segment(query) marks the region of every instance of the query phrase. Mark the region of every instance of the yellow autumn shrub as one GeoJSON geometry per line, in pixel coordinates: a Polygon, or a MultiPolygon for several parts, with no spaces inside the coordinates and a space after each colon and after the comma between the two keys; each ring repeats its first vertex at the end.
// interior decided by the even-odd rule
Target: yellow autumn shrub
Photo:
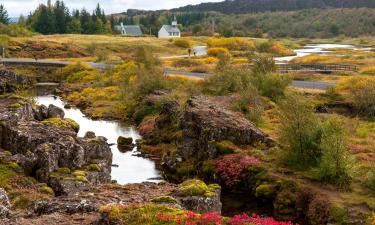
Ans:
{"type": "Polygon", "coordinates": [[[233,37],[229,38],[225,38],[221,37],[222,38],[208,38],[207,43],[207,45],[211,48],[221,47],[222,48],[226,48],[230,50],[254,50],[255,48],[255,43],[252,41],[248,39],[242,38],[233,37]]]}

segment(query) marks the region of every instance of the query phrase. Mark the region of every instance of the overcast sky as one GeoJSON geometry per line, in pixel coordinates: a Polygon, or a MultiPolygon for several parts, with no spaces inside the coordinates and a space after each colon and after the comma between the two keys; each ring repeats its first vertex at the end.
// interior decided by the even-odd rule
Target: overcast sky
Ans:
{"type": "MultiPolygon", "coordinates": [[[[112,13],[117,13],[125,11],[130,8],[145,9],[151,10],[158,9],[168,9],[186,5],[191,4],[197,4],[203,2],[217,2],[223,0],[63,0],[69,8],[76,8],[80,9],[84,7],[89,10],[92,10],[96,5],[99,2],[102,6],[107,14],[112,13]]],[[[11,17],[16,17],[22,14],[27,15],[30,11],[34,9],[41,3],[46,3],[48,0],[0,0],[0,4],[4,4],[11,17]]],[[[54,2],[54,0],[51,1],[54,2]]]]}

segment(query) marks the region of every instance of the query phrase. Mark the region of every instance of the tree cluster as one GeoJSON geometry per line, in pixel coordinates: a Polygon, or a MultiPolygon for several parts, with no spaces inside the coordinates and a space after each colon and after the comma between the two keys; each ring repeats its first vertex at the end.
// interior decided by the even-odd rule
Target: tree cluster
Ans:
{"type": "Polygon", "coordinates": [[[107,21],[106,16],[104,12],[101,8],[99,3],[91,15],[86,9],[78,10],[74,10],[73,9],[71,13],[63,1],[58,0],[53,4],[48,0],[47,5],[42,4],[33,12],[28,16],[27,21],[27,25],[34,31],[44,34],[53,34],[57,33],[62,34],[66,33],[89,34],[94,34],[111,33],[111,26],[110,21],[107,21]]]}

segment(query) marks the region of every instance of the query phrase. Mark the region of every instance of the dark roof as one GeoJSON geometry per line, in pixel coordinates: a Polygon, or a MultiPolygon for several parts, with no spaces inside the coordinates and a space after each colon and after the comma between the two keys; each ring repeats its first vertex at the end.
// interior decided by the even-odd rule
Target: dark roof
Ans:
{"type": "Polygon", "coordinates": [[[141,30],[140,26],[136,25],[126,25],[124,26],[126,35],[143,35],[143,34],[141,30]]]}
{"type": "Polygon", "coordinates": [[[180,29],[179,31],[178,27],[169,25],[163,25],[162,29],[163,28],[166,28],[164,29],[168,32],[179,32],[180,34],[180,29]]]}

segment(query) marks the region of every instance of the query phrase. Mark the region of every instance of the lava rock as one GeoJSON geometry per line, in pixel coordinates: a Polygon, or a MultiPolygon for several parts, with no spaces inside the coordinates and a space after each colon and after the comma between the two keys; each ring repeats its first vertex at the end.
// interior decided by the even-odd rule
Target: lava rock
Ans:
{"type": "Polygon", "coordinates": [[[133,142],[133,138],[130,137],[128,138],[120,136],[117,141],[119,151],[121,152],[125,152],[132,151],[135,146],[136,146],[133,142]]]}
{"type": "Polygon", "coordinates": [[[51,105],[48,106],[47,117],[50,118],[59,118],[63,119],[65,117],[65,113],[64,113],[63,109],[60,108],[56,106],[51,104],[51,105]]]}

